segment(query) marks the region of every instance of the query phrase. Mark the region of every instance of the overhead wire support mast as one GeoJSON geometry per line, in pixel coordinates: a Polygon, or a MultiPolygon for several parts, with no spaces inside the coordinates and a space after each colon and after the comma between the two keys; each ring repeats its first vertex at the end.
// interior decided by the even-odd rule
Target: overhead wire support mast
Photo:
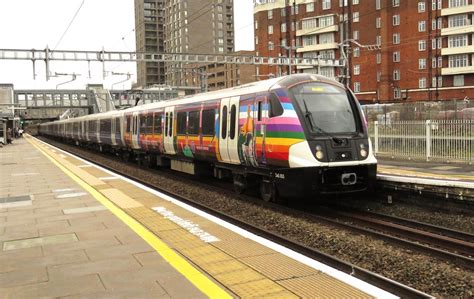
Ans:
{"type": "MultiPolygon", "coordinates": [[[[241,56],[237,55],[217,54],[196,54],[174,53],[138,52],[108,51],[103,50],[97,51],[54,50],[47,48],[43,50],[31,49],[0,49],[0,60],[44,60],[46,64],[46,78],[49,79],[49,63],[52,61],[71,61],[94,62],[100,62],[104,64],[107,62],[135,62],[139,61],[156,62],[168,62],[197,63],[203,64],[212,63],[221,63],[247,65],[272,65],[285,66],[289,65],[296,66],[312,66],[318,63],[318,59],[309,57],[302,58],[300,57],[272,57],[245,55],[241,56]]],[[[333,66],[338,67],[345,67],[338,60],[334,60],[333,66]]]]}

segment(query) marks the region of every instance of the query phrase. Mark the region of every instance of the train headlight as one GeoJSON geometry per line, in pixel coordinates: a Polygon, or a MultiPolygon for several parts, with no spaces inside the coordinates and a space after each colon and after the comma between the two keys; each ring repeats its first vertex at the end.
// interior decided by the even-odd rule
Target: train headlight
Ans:
{"type": "Polygon", "coordinates": [[[316,148],[316,157],[318,160],[322,160],[324,158],[324,154],[321,146],[319,145],[317,145],[316,148]]]}
{"type": "Polygon", "coordinates": [[[368,150],[366,149],[366,145],[364,144],[360,144],[360,153],[361,157],[366,158],[368,155],[368,150]]]}

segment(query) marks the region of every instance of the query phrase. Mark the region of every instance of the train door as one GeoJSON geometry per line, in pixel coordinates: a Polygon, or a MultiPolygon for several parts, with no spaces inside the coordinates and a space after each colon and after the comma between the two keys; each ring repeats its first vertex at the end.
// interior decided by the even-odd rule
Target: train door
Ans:
{"type": "Polygon", "coordinates": [[[164,138],[164,145],[165,153],[170,154],[174,154],[176,153],[174,145],[174,128],[173,124],[174,112],[174,107],[166,107],[165,110],[165,117],[164,138]]]}
{"type": "Polygon", "coordinates": [[[138,112],[134,112],[132,116],[132,125],[131,123],[132,130],[131,134],[132,136],[131,141],[132,139],[132,148],[136,149],[140,148],[139,145],[139,137],[140,133],[139,120],[139,114],[138,112]]]}
{"type": "Polygon", "coordinates": [[[266,135],[266,128],[268,116],[268,101],[266,96],[257,96],[255,104],[255,125],[256,123],[255,130],[255,136],[257,137],[255,141],[255,158],[257,163],[266,163],[265,151],[266,135]]]}
{"type": "Polygon", "coordinates": [[[220,113],[220,124],[219,128],[220,132],[219,139],[219,148],[220,154],[222,161],[228,163],[239,164],[240,162],[238,151],[238,140],[239,134],[238,130],[239,110],[239,103],[240,97],[232,97],[230,98],[225,98],[221,100],[220,113]]]}

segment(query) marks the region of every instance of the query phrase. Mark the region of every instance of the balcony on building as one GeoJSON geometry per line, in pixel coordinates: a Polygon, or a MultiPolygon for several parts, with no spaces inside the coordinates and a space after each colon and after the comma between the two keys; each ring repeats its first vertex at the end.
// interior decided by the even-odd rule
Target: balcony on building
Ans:
{"type": "Polygon", "coordinates": [[[474,73],[474,65],[470,65],[472,66],[458,67],[452,67],[442,68],[441,73],[443,75],[455,75],[470,74],[474,73]]]}
{"type": "Polygon", "coordinates": [[[308,45],[304,45],[304,46],[297,49],[297,53],[313,52],[317,51],[330,50],[334,49],[338,49],[338,43],[334,42],[329,42],[331,43],[327,43],[308,45]]]}
{"type": "Polygon", "coordinates": [[[458,47],[444,48],[441,50],[441,54],[444,56],[451,55],[463,54],[467,54],[474,53],[474,45],[465,45],[467,46],[458,47]]]}
{"type": "Polygon", "coordinates": [[[444,8],[441,10],[441,14],[442,16],[446,16],[458,14],[469,13],[474,12],[474,4],[469,4],[471,5],[465,5],[456,7],[444,8]]]}
{"type": "Polygon", "coordinates": [[[301,36],[319,34],[334,32],[338,32],[338,25],[334,24],[335,16],[334,14],[325,15],[316,17],[312,17],[303,19],[301,23],[303,28],[296,31],[296,36],[301,36]]]}

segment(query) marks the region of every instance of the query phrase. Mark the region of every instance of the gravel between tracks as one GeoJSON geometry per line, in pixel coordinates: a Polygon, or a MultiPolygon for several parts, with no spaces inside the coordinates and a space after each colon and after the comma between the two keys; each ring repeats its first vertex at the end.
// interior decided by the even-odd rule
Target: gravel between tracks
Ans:
{"type": "MultiPolygon", "coordinates": [[[[350,232],[319,223],[315,223],[296,215],[291,215],[270,209],[265,209],[256,204],[241,200],[234,193],[228,192],[216,191],[211,187],[178,175],[163,174],[158,171],[153,171],[138,169],[136,165],[122,163],[99,154],[72,146],[60,144],[62,148],[81,154],[99,163],[140,178],[164,189],[196,200],[251,224],[257,225],[341,259],[405,284],[422,291],[438,297],[453,297],[466,298],[474,296],[474,272],[456,267],[450,264],[428,256],[406,249],[393,246],[383,241],[370,237],[350,232]]],[[[439,218],[439,224],[444,225],[446,214],[433,214],[431,218],[439,218]]],[[[398,211],[398,215],[409,218],[411,208],[406,206],[407,214],[398,211]]]]}

